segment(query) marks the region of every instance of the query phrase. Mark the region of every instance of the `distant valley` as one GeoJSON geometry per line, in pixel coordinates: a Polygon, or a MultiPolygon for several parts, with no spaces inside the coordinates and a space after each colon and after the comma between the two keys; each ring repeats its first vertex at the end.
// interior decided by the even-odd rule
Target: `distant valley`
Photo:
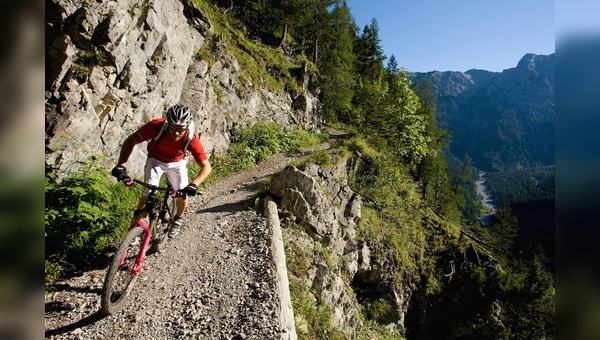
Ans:
{"type": "Polygon", "coordinates": [[[452,135],[449,150],[450,168],[459,168],[467,155],[471,158],[473,167],[486,172],[487,190],[497,206],[510,205],[513,214],[517,216],[520,228],[515,247],[519,250],[531,250],[535,244],[539,244],[546,250],[546,254],[553,260],[554,254],[555,104],[555,54],[547,55],[525,54],[516,67],[499,72],[493,72],[473,69],[466,72],[447,72],[409,73],[409,77],[415,83],[429,80],[437,92],[438,119],[452,135]]]}

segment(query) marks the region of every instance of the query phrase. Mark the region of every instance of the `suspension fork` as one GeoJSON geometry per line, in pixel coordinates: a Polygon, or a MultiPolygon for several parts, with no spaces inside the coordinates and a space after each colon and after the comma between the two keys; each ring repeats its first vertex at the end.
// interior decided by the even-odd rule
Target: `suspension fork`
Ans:
{"type": "MultiPolygon", "coordinates": [[[[144,260],[146,251],[147,251],[151,237],[150,229],[148,224],[145,220],[141,219],[133,222],[129,229],[130,230],[138,226],[142,227],[144,230],[144,237],[142,241],[140,253],[137,256],[136,261],[134,265],[130,270],[134,275],[138,275],[141,271],[142,264],[144,260]]],[[[125,260],[126,252],[124,252],[120,262],[122,266],[125,260]]]]}

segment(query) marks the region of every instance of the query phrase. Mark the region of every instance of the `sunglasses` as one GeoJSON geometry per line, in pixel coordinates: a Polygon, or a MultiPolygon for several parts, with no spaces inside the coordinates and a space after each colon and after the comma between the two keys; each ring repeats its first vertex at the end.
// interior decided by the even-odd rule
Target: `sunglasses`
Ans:
{"type": "Polygon", "coordinates": [[[175,132],[180,132],[178,133],[184,132],[187,128],[187,126],[179,126],[169,124],[169,129],[175,132]]]}

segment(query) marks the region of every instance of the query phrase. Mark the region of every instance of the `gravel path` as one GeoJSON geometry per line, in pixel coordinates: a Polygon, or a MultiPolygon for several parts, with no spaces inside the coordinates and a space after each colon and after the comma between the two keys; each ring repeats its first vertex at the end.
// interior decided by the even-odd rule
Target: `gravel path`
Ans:
{"type": "Polygon", "coordinates": [[[209,339],[273,339],[279,337],[276,294],[273,265],[269,254],[270,234],[265,219],[253,212],[255,194],[273,172],[283,168],[292,158],[284,156],[278,156],[252,169],[222,181],[193,198],[186,214],[184,228],[178,236],[167,243],[166,250],[160,254],[149,254],[145,261],[144,270],[124,308],[114,315],[104,317],[98,314],[105,269],[86,272],[79,276],[55,284],[52,291],[45,298],[45,326],[47,339],[163,339],[186,338],[209,339]]]}

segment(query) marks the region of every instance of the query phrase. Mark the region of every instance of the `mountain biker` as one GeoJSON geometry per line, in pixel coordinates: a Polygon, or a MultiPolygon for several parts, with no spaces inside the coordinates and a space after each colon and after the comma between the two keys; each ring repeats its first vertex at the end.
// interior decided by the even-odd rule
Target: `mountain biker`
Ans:
{"type": "MultiPolygon", "coordinates": [[[[176,215],[169,233],[169,237],[174,237],[180,232],[182,224],[182,218],[189,201],[188,196],[195,196],[199,185],[208,177],[212,170],[209,160],[198,137],[193,131],[193,121],[192,114],[189,108],[180,104],[168,108],[166,118],[155,119],[147,123],[126,138],[121,148],[117,164],[110,173],[119,180],[128,179],[126,164],[136,144],[148,141],[147,150],[148,156],[144,170],[144,180],[147,184],[158,185],[161,177],[165,172],[174,189],[183,191],[186,195],[176,199],[176,215]],[[197,175],[192,181],[188,183],[187,162],[185,156],[188,148],[195,161],[199,165],[200,169],[197,175]],[[165,128],[169,133],[164,133],[165,128]]],[[[140,214],[148,198],[148,189],[146,189],[141,197],[135,214],[136,218],[146,217],[147,213],[140,214]]]]}

